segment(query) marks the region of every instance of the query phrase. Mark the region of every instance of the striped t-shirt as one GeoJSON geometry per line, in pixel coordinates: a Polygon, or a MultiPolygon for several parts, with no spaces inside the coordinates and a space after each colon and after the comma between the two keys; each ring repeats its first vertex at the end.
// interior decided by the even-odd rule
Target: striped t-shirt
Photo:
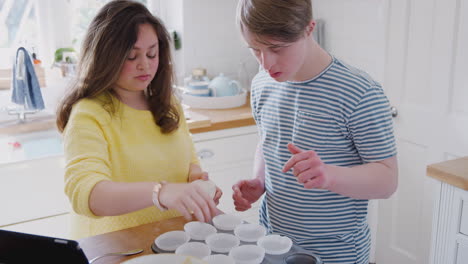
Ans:
{"type": "Polygon", "coordinates": [[[260,135],[266,167],[265,178],[266,191],[260,210],[260,222],[267,228],[268,232],[286,235],[302,247],[317,254],[327,263],[368,263],[370,244],[370,234],[366,219],[368,200],[350,198],[330,191],[318,189],[306,189],[298,183],[291,170],[282,174],[282,168],[291,156],[286,145],[291,142],[300,148],[306,150],[314,150],[325,164],[349,167],[382,160],[397,155],[388,100],[379,84],[373,80],[365,73],[334,58],[332,63],[321,73],[313,79],[301,82],[277,82],[264,71],[258,73],[252,83],[251,104],[260,135]]]}

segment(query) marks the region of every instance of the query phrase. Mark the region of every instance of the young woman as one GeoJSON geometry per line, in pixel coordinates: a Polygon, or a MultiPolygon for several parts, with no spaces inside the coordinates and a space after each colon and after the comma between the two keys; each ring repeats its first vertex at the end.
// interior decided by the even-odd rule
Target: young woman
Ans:
{"type": "Polygon", "coordinates": [[[160,20],[153,16],[144,5],[132,1],[119,0],[110,2],[103,7],[92,21],[83,44],[77,81],[58,108],[57,126],[63,134],[66,161],[65,174],[65,191],[73,206],[72,221],[72,236],[76,238],[94,235],[139,225],[181,215],[190,220],[192,212],[199,221],[210,221],[215,214],[216,204],[222,194],[218,187],[215,198],[209,196],[198,186],[189,182],[208,176],[200,168],[182,110],[173,93],[173,75],[170,52],[170,37],[160,20]]]}
{"type": "Polygon", "coordinates": [[[264,194],[260,211],[260,222],[271,232],[287,235],[296,243],[320,256],[325,263],[369,263],[370,233],[366,219],[368,200],[387,198],[396,190],[398,177],[395,145],[389,103],[380,85],[365,73],[330,55],[317,44],[312,35],[315,25],[312,15],[311,0],[239,0],[238,22],[244,39],[263,68],[252,81],[251,101],[253,112],[260,134],[260,141],[256,154],[255,179],[238,182],[233,188],[233,197],[236,209],[242,211],[247,209],[264,194]]]}

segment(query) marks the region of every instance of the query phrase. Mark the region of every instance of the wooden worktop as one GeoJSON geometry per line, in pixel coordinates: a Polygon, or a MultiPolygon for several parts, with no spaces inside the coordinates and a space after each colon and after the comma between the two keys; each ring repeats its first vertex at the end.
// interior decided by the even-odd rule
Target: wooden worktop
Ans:
{"type": "Polygon", "coordinates": [[[187,110],[190,116],[202,116],[207,117],[210,121],[210,125],[206,126],[194,126],[197,124],[191,124],[189,119],[188,125],[192,133],[198,133],[218,130],[239,127],[246,126],[255,125],[255,122],[252,116],[250,104],[248,102],[246,105],[239,107],[235,108],[214,110],[209,109],[200,109],[190,108],[187,110]]]}
{"type": "Polygon", "coordinates": [[[431,177],[454,186],[464,190],[468,190],[468,157],[465,157],[457,159],[451,160],[429,165],[427,168],[427,175],[431,177]]]}
{"type": "Polygon", "coordinates": [[[182,217],[176,217],[165,220],[122,230],[85,238],[78,240],[79,244],[89,260],[95,257],[106,253],[127,251],[131,249],[142,249],[145,251],[137,255],[125,257],[119,256],[107,257],[99,260],[99,264],[110,263],[118,263],[137,257],[144,255],[154,254],[151,249],[151,246],[155,238],[164,233],[169,231],[180,230],[184,230],[184,225],[188,222],[182,217]]]}
{"type": "MultiPolygon", "coordinates": [[[[198,133],[245,126],[254,125],[255,123],[251,113],[250,103],[248,103],[243,106],[235,108],[214,110],[212,109],[202,109],[188,108],[186,111],[187,123],[191,133],[198,133]]],[[[52,129],[56,128],[54,116],[35,118],[31,114],[29,122],[23,123],[18,123],[7,126],[0,127],[0,135],[24,133],[29,132],[52,129]]]]}

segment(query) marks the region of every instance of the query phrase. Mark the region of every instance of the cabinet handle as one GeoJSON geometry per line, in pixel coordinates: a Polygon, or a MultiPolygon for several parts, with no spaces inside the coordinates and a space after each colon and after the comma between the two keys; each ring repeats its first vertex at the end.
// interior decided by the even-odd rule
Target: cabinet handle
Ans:
{"type": "Polygon", "coordinates": [[[198,152],[197,151],[197,156],[201,159],[203,160],[204,159],[212,158],[214,156],[214,152],[212,150],[208,149],[203,149],[198,152]]]}
{"type": "Polygon", "coordinates": [[[391,115],[394,119],[395,118],[398,116],[398,111],[396,107],[394,106],[393,105],[390,109],[391,115]]]}

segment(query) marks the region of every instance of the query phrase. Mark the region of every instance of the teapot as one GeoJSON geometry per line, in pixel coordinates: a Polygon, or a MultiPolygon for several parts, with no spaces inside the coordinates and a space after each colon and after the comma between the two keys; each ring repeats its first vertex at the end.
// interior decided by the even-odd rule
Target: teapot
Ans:
{"type": "Polygon", "coordinates": [[[217,97],[228,96],[232,96],[240,94],[242,90],[240,83],[227,77],[222,73],[221,72],[218,76],[212,79],[208,86],[211,92],[211,95],[217,97]]]}

